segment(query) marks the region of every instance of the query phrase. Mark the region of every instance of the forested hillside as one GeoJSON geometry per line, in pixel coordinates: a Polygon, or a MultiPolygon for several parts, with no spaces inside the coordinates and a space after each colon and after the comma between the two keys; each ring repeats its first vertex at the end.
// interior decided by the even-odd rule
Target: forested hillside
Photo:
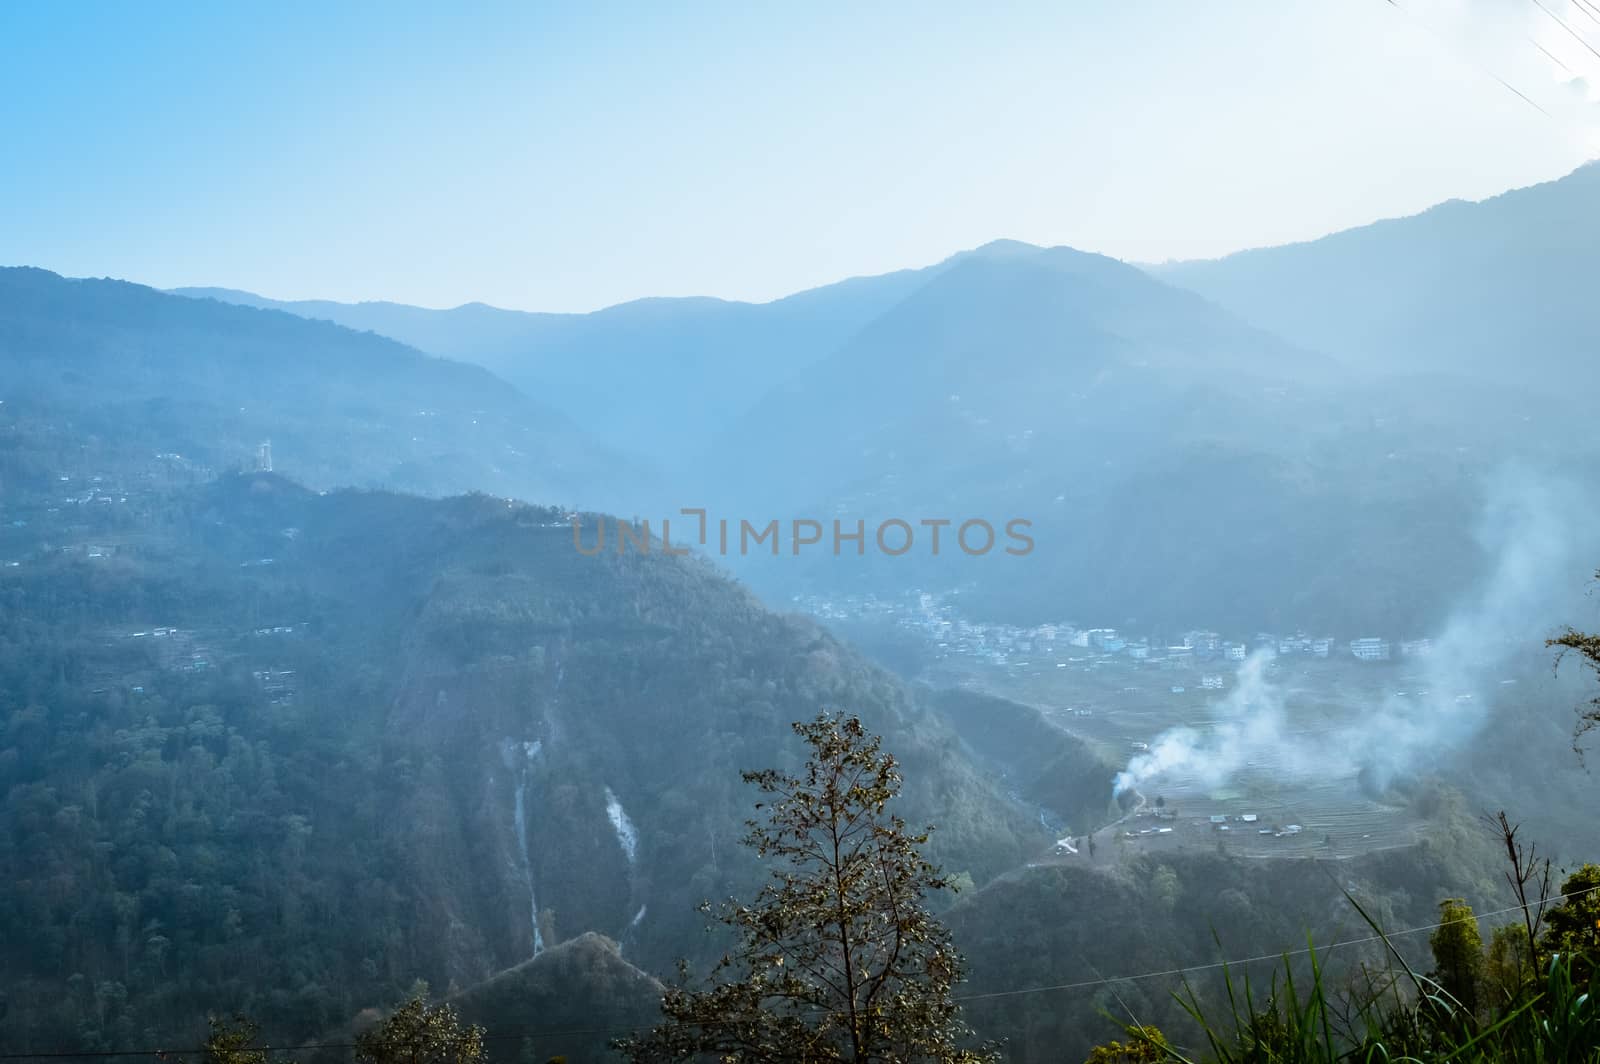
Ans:
{"type": "MultiPolygon", "coordinates": [[[[1414,791],[1431,842],[1352,862],[1259,862],[1191,850],[1136,860],[1105,840],[1098,856],[1031,869],[1051,840],[1040,819],[1091,826],[1109,819],[1108,766],[1019,705],[964,692],[915,696],[809,622],[776,616],[702,562],[653,554],[578,554],[565,513],[478,496],[435,501],[376,492],[313,493],[275,475],[252,474],[175,492],[158,515],[128,516],[119,548],[95,554],[27,523],[35,548],[0,578],[0,874],[10,886],[0,899],[7,1044],[105,1047],[193,1036],[206,1012],[246,1012],[279,1040],[342,1030],[365,1010],[395,1003],[419,977],[487,1025],[588,1032],[557,1047],[582,1060],[601,1040],[566,1017],[603,1015],[606,1030],[644,1021],[651,985],[681,955],[704,962],[720,948],[694,909],[700,900],[747,892],[761,866],[738,842],[752,799],[738,772],[791,760],[785,726],[825,705],[850,706],[881,731],[904,767],[908,819],[936,823],[930,854],[969,888],[948,916],[973,970],[970,1012],[981,1033],[1011,1039],[1013,1059],[1031,1060],[1108,1036],[1104,992],[1042,1010],[1031,988],[1280,950],[1309,930],[1339,937],[1354,926],[1339,892],[1353,885],[1390,927],[1419,924],[1441,895],[1498,900],[1486,836],[1458,800],[1431,784],[1414,791]]],[[[1117,992],[1181,1031],[1170,1001],[1143,984],[1117,992]]]]}
{"type": "Polygon", "coordinates": [[[0,268],[0,393],[8,444],[1,473],[8,485],[107,471],[92,459],[109,452],[142,477],[153,464],[180,462],[205,474],[264,465],[261,444],[269,441],[272,466],[316,488],[359,485],[442,495],[477,490],[545,501],[594,505],[614,503],[641,483],[636,471],[573,422],[477,366],[436,358],[382,337],[274,312],[186,299],[121,281],[64,278],[37,268],[0,268]]]}
{"type": "MultiPolygon", "coordinates": [[[[1358,985],[1361,966],[1388,967],[1386,950],[1344,892],[1348,891],[1389,932],[1434,924],[1440,898],[1465,895],[1482,911],[1498,910],[1515,901],[1495,866],[1494,839],[1457,794],[1430,784],[1415,799],[1429,805],[1434,824],[1424,844],[1350,860],[1253,860],[1230,854],[1220,841],[1216,851],[1162,857],[1103,852],[1087,865],[1039,868],[994,883],[961,902],[948,917],[973,969],[965,1006],[977,1029],[1006,1037],[1006,1060],[1026,1063],[1085,1059],[1091,1046],[1117,1036],[1121,1023],[1155,1024],[1190,1046],[1202,1038],[1175,995],[1187,986],[1219,1014],[1230,1014],[1218,962],[1262,958],[1233,966],[1235,980],[1251,977],[1263,999],[1272,969],[1284,954],[1295,954],[1299,971],[1307,971],[1302,949],[1312,942],[1322,949],[1331,982],[1341,988],[1358,985]],[[1356,939],[1356,946],[1327,947],[1356,939]]],[[[1427,970],[1427,936],[1411,933],[1393,939],[1409,962],[1427,970]]]]}
{"type": "Polygon", "coordinates": [[[0,1024],[6,1044],[122,1045],[189,1030],[205,1010],[248,1012],[279,1036],[307,1036],[395,998],[420,977],[441,991],[468,986],[588,930],[603,932],[649,972],[713,949],[693,908],[746,882],[757,864],[735,844],[749,804],[738,771],[783,759],[786,726],[828,704],[848,704],[887,736],[906,767],[909,816],[938,824],[933,853],[979,883],[1015,865],[1044,839],[1032,812],[1005,799],[977,770],[952,732],[894,681],[809,622],[775,615],[699,561],[650,554],[580,556],[564,513],[478,496],[437,501],[380,493],[313,493],[272,474],[234,476],[172,496],[157,515],[131,519],[116,550],[61,549],[42,506],[25,530],[39,537],[18,566],[0,569],[0,875],[7,1008],[0,1024]]]}

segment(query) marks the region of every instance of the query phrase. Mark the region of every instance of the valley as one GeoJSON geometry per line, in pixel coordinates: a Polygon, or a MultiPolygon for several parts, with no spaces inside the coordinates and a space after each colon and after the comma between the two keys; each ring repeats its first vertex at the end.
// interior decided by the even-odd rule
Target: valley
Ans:
{"type": "Polygon", "coordinates": [[[1418,779],[1434,775],[1479,792],[1481,802],[1499,801],[1456,750],[1502,740],[1528,706],[1560,703],[1572,689],[1551,672],[1549,656],[1534,637],[1495,636],[1470,650],[1476,660],[1464,668],[1440,660],[1448,651],[1430,639],[1341,639],[1259,633],[1227,639],[1210,630],[1192,630],[1157,639],[1060,623],[1023,627],[966,620],[952,600],[915,590],[897,598],[800,599],[796,604],[883,653],[908,680],[935,689],[960,689],[1028,708],[1109,766],[1149,766],[1128,788],[1142,803],[1134,814],[1109,786],[1102,806],[1066,820],[1046,810],[1045,823],[1069,844],[1043,850],[1029,864],[1092,864],[1085,837],[1093,833],[1099,860],[1199,849],[1253,858],[1345,859],[1417,843],[1428,830],[1432,812],[1415,798],[1418,779]],[[1439,737],[1400,769],[1383,755],[1417,728],[1447,719],[1470,734],[1439,737]]]}
{"type": "MultiPolygon", "coordinates": [[[[1423,114],[1426,130],[1388,131],[1378,161],[1411,198],[1388,199],[1344,173],[1327,114],[1280,94],[1287,70],[1252,82],[1242,104],[1282,107],[1266,147],[1207,174],[1206,77],[1149,95],[1109,140],[1065,119],[1078,99],[1118,107],[1085,77],[1157,82],[1154,70],[1231,44],[1175,37],[1148,71],[1115,47],[1065,63],[1075,33],[1039,37],[1043,67],[952,78],[982,57],[952,50],[930,79],[889,77],[922,18],[877,12],[895,30],[868,56],[872,26],[807,49],[798,15],[727,67],[708,43],[748,31],[756,13],[630,12],[615,32],[587,13],[508,8],[393,34],[413,12],[350,12],[264,16],[207,42],[208,9],[182,29],[123,26],[109,55],[57,54],[14,98],[76,111],[6,139],[26,165],[37,144],[117,114],[107,139],[160,117],[144,167],[75,155],[61,177],[0,200],[36,263],[0,266],[0,1061],[213,1064],[819,1064],[1339,1064],[1598,1064],[1600,1049],[1600,829],[1587,753],[1600,722],[1594,571],[1600,560],[1600,440],[1592,410],[1600,346],[1600,163],[1501,165],[1529,143],[1496,145],[1492,197],[1441,202],[1454,176],[1394,150],[1479,124],[1433,121],[1445,95],[1374,105],[1343,132],[1423,114]],[[873,90],[805,109],[791,100],[823,64],[882,68],[873,90]],[[137,77],[90,93],[102,64],[144,64],[158,43],[175,98],[137,77]],[[403,63],[403,84],[353,62],[376,47],[403,63]],[[339,77],[312,108],[306,51],[339,77]],[[606,65],[570,65],[565,47],[599,37],[606,65]],[[261,101],[228,98],[257,61],[261,101]],[[1311,196],[1364,198],[1359,209],[1312,210],[1311,196]],[[695,294],[708,276],[742,299],[695,294]],[[1210,182],[1210,200],[1164,204],[1210,182]]],[[[999,14],[944,19],[949,37],[977,43],[999,14]]],[[[1324,91],[1389,90],[1353,66],[1324,91]]],[[[1403,39],[1349,48],[1376,69],[1403,39]]],[[[73,31],[88,38],[126,13],[105,9],[73,31]]]]}

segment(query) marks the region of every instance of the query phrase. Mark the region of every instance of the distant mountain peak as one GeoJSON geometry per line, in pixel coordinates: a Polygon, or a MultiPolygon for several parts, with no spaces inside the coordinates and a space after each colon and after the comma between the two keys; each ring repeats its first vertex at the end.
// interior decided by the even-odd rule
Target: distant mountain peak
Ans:
{"type": "Polygon", "coordinates": [[[1043,247],[1014,239],[1000,238],[988,242],[963,254],[978,256],[991,256],[1035,253],[1045,250],[1043,247]]]}

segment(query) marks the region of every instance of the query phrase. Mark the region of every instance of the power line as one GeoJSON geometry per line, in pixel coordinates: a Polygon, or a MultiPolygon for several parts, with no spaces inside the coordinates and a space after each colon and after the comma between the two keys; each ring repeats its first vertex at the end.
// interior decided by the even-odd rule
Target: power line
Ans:
{"type": "Polygon", "coordinates": [[[1571,0],[1574,7],[1592,21],[1600,25],[1600,17],[1593,8],[1592,2],[1586,5],[1586,0],[1571,0]]]}
{"type": "Polygon", "coordinates": [[[1438,929],[1449,925],[1493,917],[1523,910],[1524,908],[1581,896],[1600,887],[1591,887],[1569,894],[1559,894],[1537,901],[1463,918],[1341,941],[1321,946],[1310,946],[1287,951],[1159,971],[1146,972],[1115,978],[1101,978],[1073,983],[1034,987],[958,997],[957,1001],[981,1000],[1060,990],[1082,989],[1120,981],[1133,981],[1182,975],[1265,961],[1325,952],[1345,946],[1367,944],[1438,929]]]}
{"type": "MultiPolygon", "coordinates": [[[[134,1056],[151,1056],[162,1059],[204,1055],[207,1051],[204,1047],[197,1048],[84,1051],[63,1051],[0,1054],[0,1060],[99,1059],[118,1058],[134,1056]]],[[[612,1033],[633,1028],[612,1027],[608,1028],[576,1028],[524,1031],[483,1035],[482,1042],[497,1042],[534,1037],[554,1037],[570,1035],[612,1033]]],[[[317,1042],[278,1047],[270,1046],[250,1046],[247,1051],[275,1054],[294,1054],[325,1050],[346,1050],[358,1048],[359,1042],[317,1042]]],[[[413,1044],[404,1041],[382,1044],[407,1045],[413,1044]]]]}
{"type": "Polygon", "coordinates": [[[1529,43],[1531,44],[1559,67],[1570,74],[1575,73],[1562,61],[1532,38],[1528,38],[1529,43]]]}
{"type": "MultiPolygon", "coordinates": [[[[1278,960],[1436,930],[1449,925],[1490,918],[1579,897],[1599,889],[1599,885],[1467,917],[1334,942],[1321,947],[1311,946],[1296,949],[1190,966],[1060,984],[1035,986],[987,993],[956,996],[952,999],[958,1003],[1050,992],[1083,989],[1119,983],[1183,975],[1272,960],[1278,960]]],[[[204,1047],[184,1049],[155,1049],[0,1053],[0,1061],[72,1059],[102,1059],[149,1056],[160,1059],[204,1055],[204,1047]]],[[[484,1034],[482,1040],[488,1042],[581,1035],[628,1033],[639,1029],[635,1026],[614,1026],[541,1030],[533,1028],[484,1034]]],[[[313,1042],[281,1047],[265,1046],[249,1048],[266,1053],[292,1054],[326,1050],[345,1050],[357,1048],[357,1042],[313,1042]]],[[[822,1015],[843,1015],[842,1010],[817,1010],[822,1015]]],[[[658,1026],[698,1027],[710,1024],[667,1024],[658,1026]]],[[[745,1018],[723,1021],[726,1026],[749,1021],[745,1018]]]]}
{"type": "Polygon", "coordinates": [[[1531,2],[1543,12],[1599,60],[1600,52],[1585,38],[1574,30],[1565,20],[1561,18],[1544,5],[1541,0],[1531,0],[1531,2]]]}
{"type": "Polygon", "coordinates": [[[1455,53],[1459,59],[1475,67],[1479,72],[1492,79],[1545,117],[1554,120],[1554,116],[1531,98],[1487,66],[1458,52],[1435,31],[1396,0],[1385,0],[1389,5],[1404,14],[1448,49],[1455,53]]]}

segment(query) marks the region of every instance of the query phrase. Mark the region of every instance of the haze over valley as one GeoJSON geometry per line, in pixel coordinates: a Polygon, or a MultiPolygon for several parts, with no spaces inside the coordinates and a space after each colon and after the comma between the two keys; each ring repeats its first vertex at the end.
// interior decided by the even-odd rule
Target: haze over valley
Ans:
{"type": "MultiPolygon", "coordinates": [[[[347,11],[266,23],[217,11],[155,33],[124,14],[14,36],[120,57],[125,34],[218,92],[137,80],[125,190],[12,175],[15,203],[31,203],[60,233],[17,215],[13,259],[0,268],[0,1059],[192,1059],[197,1064],[541,1064],[542,1061],[1594,1061],[1600,1052],[1600,827],[1586,758],[1597,718],[1594,578],[1600,565],[1600,170],[1579,0],[1528,23],[1475,4],[1338,13],[1083,14],[1082,38],[1036,11],[1037,38],[999,17],[829,35],[796,23],[793,53],[749,28],[644,13],[615,39],[578,12],[395,15],[352,29],[347,11]],[[1396,113],[1313,58],[1258,56],[1222,28],[1380,42],[1368,57],[1396,113]],[[802,37],[836,60],[857,97],[801,108],[802,37]],[[1479,75],[1452,83],[1410,37],[1370,37],[1392,14],[1426,27],[1479,75]],[[1093,75],[1120,88],[1101,116],[1048,86],[1093,75]],[[271,187],[244,161],[271,139],[296,177],[271,187]],[[760,170],[745,139],[761,114],[789,170],[760,170]],[[485,291],[448,310],[348,294],[485,291]],[[280,86],[268,108],[219,77],[222,41],[248,83],[280,86]],[[867,61],[851,49],[909,34],[930,50],[867,61]],[[490,304],[540,286],[577,313],[490,304]],[[676,294],[718,277],[732,294],[799,289],[766,301],[676,294]],[[1572,77],[1531,85],[1520,39],[1572,77]],[[977,57],[975,39],[1003,32],[1016,66],[977,57]],[[1385,182],[1358,168],[1422,138],[1385,182]],[[415,84],[371,66],[376,48],[405,58],[415,84]],[[1566,139],[1543,142],[1521,124],[1537,109],[1566,139]]],[[[75,95],[28,94],[11,139],[22,158],[71,160],[76,115],[93,147],[124,143],[75,95]]]]}

